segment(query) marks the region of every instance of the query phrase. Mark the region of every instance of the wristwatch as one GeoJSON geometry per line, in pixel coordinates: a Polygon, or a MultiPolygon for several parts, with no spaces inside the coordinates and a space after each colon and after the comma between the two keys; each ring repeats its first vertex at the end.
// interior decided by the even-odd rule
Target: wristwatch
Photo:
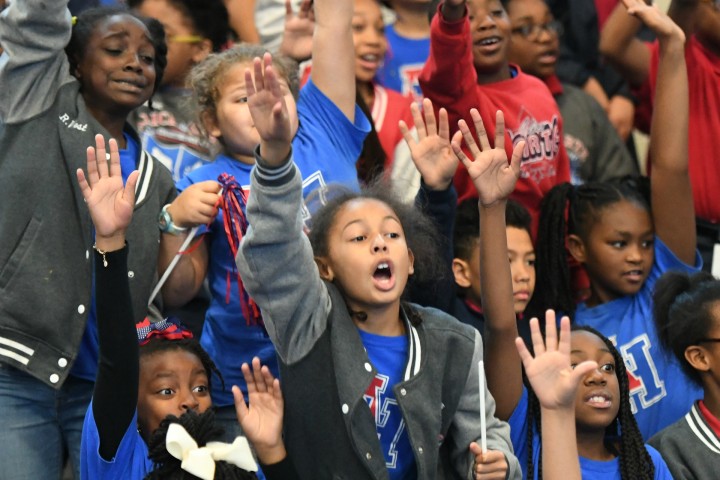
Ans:
{"type": "Polygon", "coordinates": [[[158,226],[161,232],[162,232],[174,235],[178,235],[186,231],[188,229],[185,227],[180,227],[174,224],[170,212],[168,212],[168,208],[171,204],[166,204],[162,209],[158,217],[158,226]]]}

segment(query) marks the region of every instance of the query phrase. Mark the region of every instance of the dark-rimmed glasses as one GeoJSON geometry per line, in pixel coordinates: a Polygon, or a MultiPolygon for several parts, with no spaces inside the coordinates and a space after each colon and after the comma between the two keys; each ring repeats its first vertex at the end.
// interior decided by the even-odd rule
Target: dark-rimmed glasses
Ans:
{"type": "Polygon", "coordinates": [[[552,35],[555,34],[559,36],[563,34],[563,28],[562,23],[556,20],[551,21],[543,24],[525,24],[511,29],[511,33],[519,35],[528,40],[535,41],[539,38],[542,31],[544,31],[552,35]]]}

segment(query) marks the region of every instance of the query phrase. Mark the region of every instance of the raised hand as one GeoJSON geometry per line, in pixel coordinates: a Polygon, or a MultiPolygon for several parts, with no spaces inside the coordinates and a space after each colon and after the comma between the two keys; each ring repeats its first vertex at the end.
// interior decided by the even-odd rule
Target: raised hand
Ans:
{"type": "Polygon", "coordinates": [[[293,12],[290,0],[285,0],[286,12],[283,37],[279,48],[279,52],[292,58],[299,61],[310,58],[312,54],[313,38],[315,23],[311,0],[303,0],[300,5],[296,16],[293,12]]]}
{"type": "Polygon", "coordinates": [[[638,18],[657,35],[659,39],[675,37],[685,42],[685,35],[681,28],[666,14],[659,10],[657,6],[653,4],[649,5],[642,0],[621,0],[628,10],[628,13],[638,18]]]}
{"type": "Polygon", "coordinates": [[[109,149],[110,165],[108,166],[106,149],[104,136],[98,134],[95,138],[96,146],[87,148],[87,178],[82,169],[78,169],[76,173],[78,182],[95,227],[98,248],[109,250],[123,248],[125,240],[124,234],[132,218],[135,201],[135,186],[139,175],[137,171],[132,172],[124,186],[121,172],[120,159],[117,142],[113,139],[109,139],[109,149]],[[99,242],[109,241],[101,247],[99,242]]]}
{"type": "Polygon", "coordinates": [[[263,59],[255,58],[253,62],[254,74],[254,81],[250,69],[245,69],[245,78],[248,95],[248,106],[256,128],[261,138],[260,152],[263,159],[273,166],[280,165],[289,153],[293,132],[288,110],[283,91],[276,72],[272,64],[272,56],[266,52],[263,59]]]}
{"type": "Polygon", "coordinates": [[[279,380],[274,378],[268,367],[260,365],[260,359],[256,356],[252,361],[252,368],[246,363],[241,366],[248,391],[249,408],[245,403],[242,393],[236,385],[232,387],[237,416],[244,433],[255,449],[261,462],[265,464],[276,463],[284,458],[286,454],[282,437],[283,412],[284,402],[280,386],[279,380]]]}
{"type": "Polygon", "coordinates": [[[524,366],[527,377],[537,397],[542,408],[550,409],[573,408],[577,389],[584,376],[597,367],[597,363],[593,361],[585,361],[572,368],[570,358],[570,345],[571,341],[570,322],[568,317],[562,317],[561,322],[560,338],[558,343],[555,312],[549,309],[546,313],[546,339],[544,343],[537,318],[531,319],[530,325],[535,358],[531,355],[521,338],[516,338],[516,345],[524,366]]]}
{"type": "Polygon", "coordinates": [[[450,185],[458,165],[458,159],[452,150],[450,142],[447,110],[441,108],[439,112],[439,125],[436,120],[431,100],[424,98],[423,103],[423,110],[422,114],[416,103],[411,104],[411,110],[417,135],[417,141],[411,133],[406,123],[400,120],[398,125],[410,150],[412,159],[416,167],[421,174],[424,182],[431,190],[446,190],[450,185]],[[423,112],[425,117],[423,121],[423,112]]]}
{"type": "Polygon", "coordinates": [[[475,108],[470,110],[471,115],[480,144],[478,148],[466,122],[462,119],[458,123],[460,129],[453,137],[451,143],[454,153],[464,165],[479,194],[480,202],[484,207],[488,207],[499,201],[506,199],[514,189],[520,174],[520,161],[525,142],[520,140],[514,147],[511,161],[508,165],[507,156],[504,146],[505,141],[504,132],[504,116],[500,110],[496,115],[496,124],[495,147],[491,148],[481,116],[475,108]],[[461,149],[461,142],[463,138],[474,158],[470,160],[461,149]]]}

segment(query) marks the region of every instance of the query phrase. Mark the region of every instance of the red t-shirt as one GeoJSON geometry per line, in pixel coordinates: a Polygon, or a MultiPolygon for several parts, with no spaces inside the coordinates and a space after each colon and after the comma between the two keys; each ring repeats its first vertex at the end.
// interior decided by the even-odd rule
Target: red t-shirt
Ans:
{"type": "MultiPolygon", "coordinates": [[[[522,172],[512,197],[528,209],[533,219],[533,232],[537,231],[541,199],[553,186],[570,180],[569,160],[563,144],[562,119],[556,103],[547,87],[541,80],[525,74],[513,66],[517,73],[513,78],[479,86],[472,56],[472,41],[467,13],[463,20],[456,22],[446,22],[439,11],[431,23],[431,41],[430,54],[419,80],[424,95],[432,100],[436,110],[443,106],[448,110],[451,132],[457,131],[457,122],[462,117],[473,129],[470,114],[470,108],[476,108],[480,113],[492,145],[494,139],[496,110],[503,110],[506,129],[505,147],[509,159],[516,143],[522,140],[526,141],[521,164],[522,172]]],[[[454,182],[460,200],[478,196],[464,166],[459,166],[454,182]]]]}
{"type": "MultiPolygon", "coordinates": [[[[720,222],[720,58],[705,48],[694,36],[689,36],[685,50],[689,87],[689,123],[688,140],[689,170],[693,191],[695,211],[698,217],[714,222],[720,222]]],[[[648,44],[651,52],[651,64],[647,83],[651,94],[650,98],[654,100],[659,56],[659,44],[655,42],[648,44]]]]}

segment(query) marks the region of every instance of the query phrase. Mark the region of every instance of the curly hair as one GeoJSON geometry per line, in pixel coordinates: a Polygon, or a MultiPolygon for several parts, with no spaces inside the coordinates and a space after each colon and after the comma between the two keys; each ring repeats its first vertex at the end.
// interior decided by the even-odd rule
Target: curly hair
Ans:
{"type": "MultiPolygon", "coordinates": [[[[193,101],[196,106],[199,124],[207,136],[207,132],[204,120],[206,115],[216,116],[217,103],[220,99],[220,87],[226,79],[228,71],[236,65],[244,65],[251,66],[254,58],[263,56],[268,50],[261,46],[245,43],[240,43],[224,51],[211,54],[191,70],[189,76],[189,83],[193,91],[193,101]]],[[[273,65],[281,78],[286,81],[293,96],[297,101],[299,93],[298,63],[286,56],[279,54],[273,54],[273,65]]]]}
{"type": "MultiPolygon", "coordinates": [[[[329,200],[312,216],[312,227],[308,235],[315,255],[320,257],[329,255],[329,235],[338,214],[345,204],[354,200],[363,199],[380,201],[389,207],[397,216],[403,229],[408,247],[414,254],[414,273],[409,279],[402,297],[404,299],[408,298],[411,289],[416,291],[431,288],[439,282],[447,280],[442,257],[439,253],[439,246],[442,240],[432,220],[414,206],[405,204],[394,195],[387,181],[381,178],[366,186],[359,193],[345,190],[329,200]]],[[[407,313],[407,303],[403,304],[407,313]]]]}
{"type": "MultiPolygon", "coordinates": [[[[223,429],[215,424],[215,415],[213,409],[208,409],[203,413],[199,414],[191,410],[179,417],[171,415],[162,420],[159,427],[151,435],[148,446],[149,457],[156,467],[146,476],[144,480],[195,480],[199,478],[181,469],[181,462],[169,453],[166,448],[166,438],[169,424],[177,423],[184,427],[191,437],[195,440],[199,447],[205,446],[208,442],[220,440],[223,434],[223,429]]],[[[223,461],[217,461],[214,479],[219,480],[248,480],[257,479],[257,476],[253,473],[242,470],[234,465],[223,461]]]]}
{"type": "MultiPolygon", "coordinates": [[[[654,478],[655,467],[647,450],[631,408],[630,399],[628,374],[622,357],[611,341],[599,332],[591,327],[573,325],[572,332],[587,332],[599,338],[605,345],[613,357],[615,364],[615,373],[618,380],[620,395],[618,416],[605,428],[605,447],[611,452],[619,457],[621,479],[626,480],[650,480],[654,478]]],[[[541,437],[541,419],[539,402],[530,385],[526,382],[528,393],[528,416],[527,421],[528,429],[526,442],[528,455],[527,462],[527,478],[533,478],[535,467],[532,456],[533,431],[541,437]]],[[[538,478],[542,480],[542,456],[541,454],[538,468],[538,478]]]]}
{"type": "Polygon", "coordinates": [[[167,46],[165,40],[165,32],[161,23],[157,20],[140,16],[121,8],[115,7],[98,7],[83,11],[77,18],[72,28],[71,38],[65,50],[70,66],[70,71],[73,75],[84,56],[91,37],[98,24],[110,17],[117,15],[126,15],[141,21],[148,30],[155,52],[154,59],[154,65],[156,76],[153,90],[154,94],[160,86],[167,62],[167,46]]]}
{"type": "Polygon", "coordinates": [[[668,272],[657,281],[654,294],[654,316],[659,338],[665,350],[673,352],[685,372],[696,384],[703,386],[700,374],[686,359],[685,350],[690,346],[700,344],[707,337],[715,322],[713,308],[720,303],[720,281],[708,272],[700,272],[692,275],[681,272],[668,272]]]}

